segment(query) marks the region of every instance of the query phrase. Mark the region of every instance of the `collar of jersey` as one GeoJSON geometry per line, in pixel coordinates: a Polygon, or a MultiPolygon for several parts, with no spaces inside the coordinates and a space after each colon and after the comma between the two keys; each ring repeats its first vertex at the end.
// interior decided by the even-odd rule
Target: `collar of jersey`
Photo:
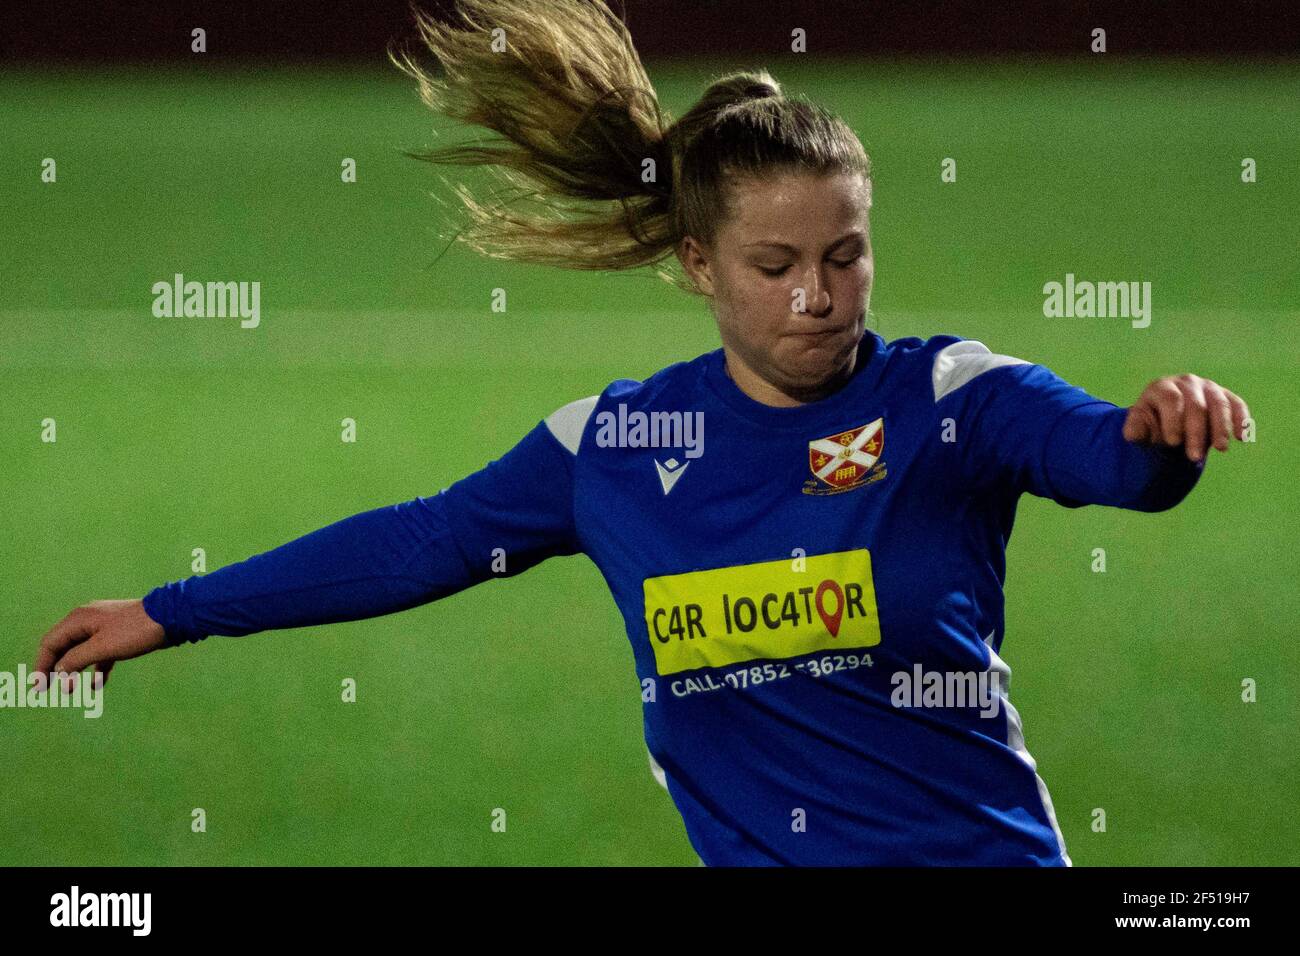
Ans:
{"type": "Polygon", "coordinates": [[[730,408],[745,419],[768,428],[803,428],[857,406],[862,406],[862,402],[879,378],[880,367],[884,360],[885,343],[876,333],[867,329],[860,344],[854,375],[839,391],[823,400],[793,407],[775,407],[756,401],[741,390],[725,371],[725,352],[720,348],[705,355],[704,377],[711,391],[730,408]]]}

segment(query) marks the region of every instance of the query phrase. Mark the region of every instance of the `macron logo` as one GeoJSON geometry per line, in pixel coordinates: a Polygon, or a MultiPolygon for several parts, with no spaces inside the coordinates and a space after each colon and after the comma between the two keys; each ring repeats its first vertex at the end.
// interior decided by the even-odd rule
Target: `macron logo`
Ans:
{"type": "Polygon", "coordinates": [[[655,463],[664,494],[668,494],[689,465],[689,462],[680,463],[674,458],[670,458],[664,463],[660,463],[656,458],[655,463]]]}

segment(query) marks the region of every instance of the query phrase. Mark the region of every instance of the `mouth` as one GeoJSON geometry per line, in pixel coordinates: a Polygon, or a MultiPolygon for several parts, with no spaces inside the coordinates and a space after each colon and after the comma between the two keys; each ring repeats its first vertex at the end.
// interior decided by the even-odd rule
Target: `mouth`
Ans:
{"type": "Polygon", "coordinates": [[[795,331],[786,334],[795,337],[815,340],[832,337],[848,331],[848,329],[842,328],[831,328],[827,329],[822,329],[802,331],[795,331]]]}
{"type": "Polygon", "coordinates": [[[858,321],[846,326],[815,327],[806,329],[797,329],[787,333],[791,336],[815,340],[827,338],[854,331],[858,326],[858,322],[863,321],[865,315],[861,315],[858,321]]]}

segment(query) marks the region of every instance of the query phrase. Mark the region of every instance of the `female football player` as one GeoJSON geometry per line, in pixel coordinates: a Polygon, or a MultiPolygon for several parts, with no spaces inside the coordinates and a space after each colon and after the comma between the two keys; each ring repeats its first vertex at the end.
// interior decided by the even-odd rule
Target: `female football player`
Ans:
{"type": "Polygon", "coordinates": [[[1070,864],[1047,790],[1025,745],[1002,661],[1004,552],[1021,494],[1153,512],[1174,507],[1197,483],[1209,447],[1225,452],[1249,415],[1244,401],[1221,385],[1189,373],[1156,378],[1126,409],[1087,394],[1046,369],[950,335],[886,341],[865,327],[873,278],[870,166],[862,145],[844,121],[786,95],[766,71],[720,78],[680,120],[667,122],[623,24],[600,3],[463,0],[464,22],[419,21],[422,38],[446,69],[443,79],[398,56],[434,110],[500,134],[492,143],[434,150],[425,159],[494,169],[508,194],[490,199],[459,186],[468,222],[459,237],[484,254],[578,269],[621,270],[676,259],[686,288],[708,298],[722,347],[638,381],[623,379],[556,409],[496,461],[435,494],[356,515],[235,565],[157,587],[141,600],[99,601],[74,610],[42,638],[35,669],[64,676],[201,638],[358,619],[411,608],[558,556],[585,553],[599,567],[624,617],[640,685],[651,770],[679,808],[690,840],[705,864],[1070,864]]]}

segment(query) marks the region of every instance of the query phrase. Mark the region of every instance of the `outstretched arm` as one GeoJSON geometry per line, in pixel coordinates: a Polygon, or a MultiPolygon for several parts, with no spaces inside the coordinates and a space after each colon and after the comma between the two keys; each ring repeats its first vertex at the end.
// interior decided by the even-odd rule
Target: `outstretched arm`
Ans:
{"type": "Polygon", "coordinates": [[[572,517],[572,455],[541,422],[527,436],[501,458],[436,494],[357,514],[241,562],[155,588],[140,601],[97,601],[71,612],[43,637],[33,671],[48,676],[51,671],[73,674],[90,665],[105,674],[114,661],[138,656],[160,647],[196,641],[213,634],[237,636],[264,630],[315,625],[372,617],[407,609],[451,594],[494,576],[512,576],[552,556],[580,552],[572,517]],[[506,562],[494,565],[494,556],[503,554],[506,562]]]}
{"type": "Polygon", "coordinates": [[[1175,506],[1190,492],[1200,477],[1209,446],[1225,452],[1233,435],[1242,440],[1249,409],[1239,397],[1216,383],[1189,374],[1153,380],[1130,409],[1119,407],[1067,382],[1043,366],[991,353],[979,342],[959,341],[943,349],[936,358],[934,376],[938,417],[956,424],[955,451],[961,485],[966,491],[1029,492],[1071,507],[1098,504],[1144,511],[1161,511],[1175,506]]]}
{"type": "Polygon", "coordinates": [[[1135,404],[1127,409],[1099,402],[1083,405],[1062,415],[1050,434],[1043,459],[1044,478],[1051,497],[1070,507],[1093,503],[1151,512],[1168,510],[1184,499],[1200,478],[1209,446],[1226,452],[1232,437],[1242,438],[1248,410],[1243,400],[1215,383],[1189,374],[1158,379],[1147,386],[1135,404]]]}
{"type": "Polygon", "coordinates": [[[143,600],[144,610],[165,629],[168,644],[193,642],[214,634],[237,636],[265,630],[309,626],[372,617],[403,610],[452,594],[487,576],[473,573],[447,520],[446,491],[430,498],[418,497],[410,501],[353,515],[275,548],[208,574],[176,581],[152,590],[143,600]]]}

